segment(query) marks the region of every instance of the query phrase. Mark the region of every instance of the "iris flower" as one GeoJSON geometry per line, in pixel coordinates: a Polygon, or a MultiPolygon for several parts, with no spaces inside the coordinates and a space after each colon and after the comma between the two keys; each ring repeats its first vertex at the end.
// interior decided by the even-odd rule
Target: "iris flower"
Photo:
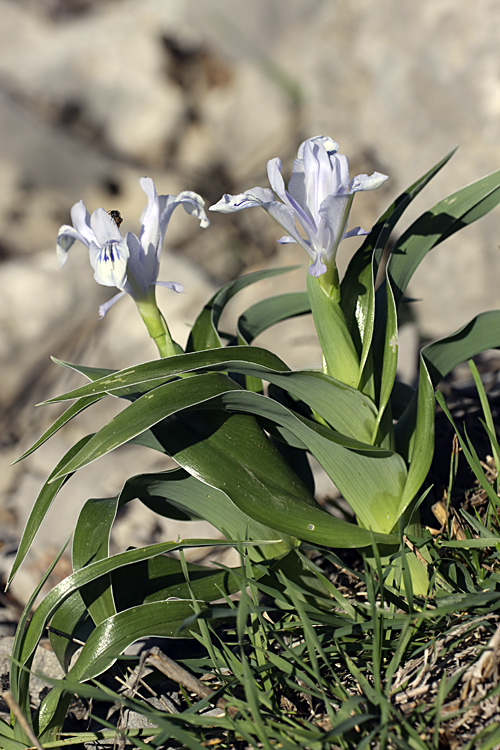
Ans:
{"type": "Polygon", "coordinates": [[[210,210],[225,213],[229,213],[261,205],[288,234],[277,241],[282,244],[298,243],[305,249],[311,260],[308,272],[313,276],[318,277],[325,273],[335,262],[336,252],[341,241],[347,237],[365,235],[366,231],[358,227],[350,231],[346,230],[351,205],[356,192],[375,189],[385,182],[387,176],[377,172],[371,175],[361,174],[349,181],[349,168],[347,156],[338,153],[338,144],[328,137],[318,136],[304,141],[298,149],[287,191],[281,172],[281,161],[278,157],[270,160],[267,167],[269,181],[272,189],[256,187],[238,195],[225,194],[210,210]]]}
{"type": "Polygon", "coordinates": [[[120,292],[98,308],[101,319],[116,301],[127,294],[131,295],[138,304],[155,302],[155,286],[160,285],[178,292],[184,291],[182,285],[176,282],[166,282],[158,281],[159,264],[164,236],[172,213],[177,206],[182,205],[186,212],[196,217],[204,229],[209,225],[202,198],[196,193],[186,190],[177,195],[158,195],[152,179],[143,177],[139,182],[149,201],[141,216],[141,229],[139,237],[130,232],[123,238],[119,228],[122,219],[116,211],[108,213],[100,207],[90,215],[82,201],[74,204],[71,210],[72,226],[64,225],[59,228],[57,243],[57,253],[61,267],[65,264],[68,252],[76,239],[88,248],[91,266],[94,270],[94,278],[101,285],[119,288],[120,292]]]}

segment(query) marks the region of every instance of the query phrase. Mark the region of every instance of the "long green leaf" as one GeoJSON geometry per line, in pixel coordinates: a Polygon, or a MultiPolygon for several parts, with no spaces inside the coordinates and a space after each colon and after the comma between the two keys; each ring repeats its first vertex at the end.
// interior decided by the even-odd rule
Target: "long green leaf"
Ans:
{"type": "MultiPolygon", "coordinates": [[[[306,445],[321,463],[351,504],[364,525],[378,531],[389,531],[397,519],[392,516],[398,502],[405,476],[404,462],[397,455],[348,438],[336,432],[293,414],[287,409],[268,398],[243,391],[222,375],[211,373],[192,379],[186,379],[160,386],[132,404],[98,432],[81,453],[69,462],[62,472],[71,472],[91,462],[129,440],[135,435],[181,410],[185,431],[187,422],[192,421],[191,433],[180,439],[179,415],[164,429],[161,441],[182,466],[179,454],[190,445],[204,464],[214,464],[213,457],[205,444],[208,439],[217,440],[223,436],[224,412],[232,404],[237,404],[236,410],[251,411],[264,419],[280,423],[306,445]],[[199,406],[219,410],[216,424],[203,426],[199,416],[186,407],[199,406]],[[239,394],[235,402],[230,399],[232,391],[239,394]],[[385,498],[381,511],[380,499],[385,498]]],[[[260,522],[299,537],[318,541],[317,525],[307,515],[314,502],[304,487],[277,454],[254,421],[249,417],[231,422],[237,434],[225,437],[219,448],[220,464],[216,467],[217,481],[207,479],[208,466],[194,473],[188,459],[185,468],[206,482],[225,491],[239,507],[260,522]],[[296,504],[301,520],[297,523],[280,518],[278,526],[271,505],[262,491],[273,493],[275,505],[285,501],[296,504]],[[254,502],[244,501],[244,492],[254,493],[254,502]],[[245,456],[241,456],[237,446],[246,446],[245,456]],[[242,470],[244,474],[235,482],[242,470]],[[252,453],[247,449],[253,444],[252,453]]]]}
{"type": "Polygon", "coordinates": [[[257,559],[264,557],[274,557],[287,551],[296,544],[290,537],[258,522],[234,504],[224,492],[208,485],[180,468],[159,473],[139,475],[128,480],[125,485],[120,496],[120,506],[132,499],[137,498],[156,513],[172,518],[172,505],[209,522],[223,533],[228,540],[245,538],[281,541],[270,546],[249,548],[248,555],[257,559]]]}
{"type": "Polygon", "coordinates": [[[307,292],[296,292],[276,296],[262,300],[251,306],[238,318],[237,329],[239,341],[249,344],[261,333],[277,323],[312,312],[307,292]]]}
{"type": "Polygon", "coordinates": [[[361,247],[351,259],[341,284],[341,304],[353,339],[361,352],[361,343],[365,354],[361,358],[362,367],[365,363],[367,351],[371,343],[374,320],[374,286],[383,251],[394,227],[412,201],[449,160],[456,150],[452,150],[432,168],[402,193],[398,197],[377,221],[361,247]]]}
{"type": "Polygon", "coordinates": [[[500,202],[500,169],[472,184],[465,187],[442,200],[413,223],[397,242],[388,262],[388,269],[393,287],[396,301],[398,306],[415,271],[428,252],[445,238],[483,216],[500,202]]]}
{"type": "Polygon", "coordinates": [[[42,435],[37,441],[18,458],[12,463],[17,463],[33,453],[35,451],[53,435],[72,419],[93,404],[102,399],[103,394],[92,396],[80,399],[69,407],[42,435]]]}
{"type": "MultiPolygon", "coordinates": [[[[315,412],[320,415],[335,429],[351,438],[370,443],[377,417],[377,410],[371,399],[358,391],[318,372],[308,371],[292,371],[278,358],[262,348],[241,346],[194,353],[151,362],[118,373],[110,379],[105,379],[83,387],[84,394],[89,389],[99,392],[117,392],[122,389],[137,390],[147,382],[151,387],[169,380],[173,375],[187,372],[226,371],[260,378],[283,388],[297,398],[305,402],[315,412]]],[[[78,389],[60,398],[78,397],[83,389],[78,389]]]]}
{"type": "MultiPolygon", "coordinates": [[[[185,541],[160,543],[136,549],[129,550],[90,564],[76,571],[55,586],[47,595],[34,612],[27,628],[18,659],[22,664],[26,664],[34,652],[37,645],[44,632],[46,626],[55,612],[67,598],[80,588],[102,576],[126,566],[146,560],[156,556],[182,549],[198,547],[223,547],[228,546],[228,542],[204,539],[192,539],[185,541]]],[[[244,543],[253,543],[240,540],[244,543]]]]}
{"type": "Polygon", "coordinates": [[[423,348],[422,353],[428,365],[430,375],[434,388],[457,365],[468,360],[487,349],[500,347],[500,310],[493,310],[479,314],[453,334],[443,338],[423,348]]]}
{"type": "Polygon", "coordinates": [[[288,267],[284,268],[259,271],[248,274],[228,283],[218,290],[205,306],[193,325],[187,345],[186,351],[190,352],[221,347],[221,342],[218,330],[218,323],[225,306],[233,296],[246,287],[261,280],[293,270],[296,267],[288,267]]]}
{"type": "Polygon", "coordinates": [[[266,350],[258,347],[241,346],[212,350],[207,350],[178,355],[145,363],[120,371],[45,402],[48,404],[98,394],[114,394],[119,396],[148,383],[150,388],[162,384],[174,375],[206,369],[210,371],[219,367],[224,371],[236,371],[237,364],[246,363],[250,366],[255,365],[255,370],[249,369],[249,374],[262,371],[290,372],[290,368],[277,356],[266,350]]]}
{"type": "MultiPolygon", "coordinates": [[[[89,499],[83,507],[79,515],[74,535],[72,553],[73,568],[76,570],[96,561],[108,557],[111,529],[116,516],[118,505],[118,498],[89,499]]],[[[80,593],[91,616],[96,625],[116,613],[110,577],[104,577],[90,583],[81,589],[80,593]]]]}
{"type": "Polygon", "coordinates": [[[70,474],[56,478],[61,469],[87,444],[93,435],[87,435],[71,447],[52,472],[43,486],[33,506],[26,524],[20,544],[8,579],[7,586],[9,586],[26,556],[32,544],[37,532],[47,513],[54,499],[62,487],[70,478],[70,474]]]}
{"type": "Polygon", "coordinates": [[[315,326],[327,372],[341,382],[356,388],[360,378],[360,360],[340,303],[329,296],[323,288],[319,280],[308,273],[307,278],[307,288],[315,326]]]}
{"type": "MultiPolygon", "coordinates": [[[[101,674],[115,662],[126,648],[140,638],[157,636],[173,638],[186,636],[180,630],[182,625],[193,613],[193,606],[191,600],[154,602],[130,608],[107,619],[93,631],[67,675],[70,680],[84,681],[101,674]]],[[[57,711],[62,692],[61,688],[54,688],[46,698],[40,708],[38,722],[41,738],[49,734],[50,726],[57,711]]]]}

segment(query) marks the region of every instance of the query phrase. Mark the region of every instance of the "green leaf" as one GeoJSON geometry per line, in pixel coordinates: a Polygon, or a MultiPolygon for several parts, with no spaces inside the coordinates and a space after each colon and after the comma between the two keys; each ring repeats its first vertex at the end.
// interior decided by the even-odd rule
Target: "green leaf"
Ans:
{"type": "Polygon", "coordinates": [[[422,353],[428,365],[430,375],[434,388],[457,365],[488,349],[500,347],[500,309],[481,313],[454,333],[423,348],[422,353]]]}
{"type": "MultiPolygon", "coordinates": [[[[73,566],[74,570],[82,568],[90,563],[107,558],[109,554],[109,544],[111,528],[116,516],[118,504],[118,498],[89,499],[83,507],[79,515],[74,535],[72,553],[73,566]]],[[[80,590],[80,594],[96,626],[116,612],[109,575],[92,582],[80,590]]]]}
{"type": "MultiPolygon", "coordinates": [[[[29,671],[36,646],[38,645],[41,635],[35,639],[27,655],[23,660],[23,656],[28,638],[28,632],[31,625],[29,619],[35,602],[39,594],[66,548],[66,544],[62,549],[44,574],[28,600],[19,620],[14,639],[12,650],[12,659],[9,679],[10,689],[22,712],[31,726],[31,700],[29,686],[29,671]],[[27,668],[22,670],[21,665],[27,668]]],[[[25,740],[26,736],[22,727],[17,721],[14,726],[14,734],[16,739],[25,740]]]]}
{"type": "Polygon", "coordinates": [[[124,487],[120,496],[120,506],[132,499],[137,498],[156,513],[172,518],[172,507],[183,510],[195,517],[206,520],[222,532],[228,540],[245,538],[252,539],[274,540],[283,539],[279,543],[259,548],[250,547],[248,553],[251,558],[273,557],[286,552],[294,545],[294,541],[284,534],[257,522],[241,509],[236,506],[224,492],[208,485],[180,468],[160,473],[139,475],[128,480],[124,487]]]}
{"type": "Polygon", "coordinates": [[[399,305],[410,280],[420,263],[429,251],[444,239],[481,217],[500,202],[500,170],[499,170],[459,190],[438,203],[429,211],[425,213],[408,228],[395,245],[388,263],[388,271],[393,286],[397,307],[399,305]]]}
{"type": "Polygon", "coordinates": [[[316,330],[328,373],[341,382],[356,388],[359,382],[360,374],[360,361],[340,304],[326,293],[318,279],[308,274],[307,279],[307,288],[316,330]]]}
{"type": "Polygon", "coordinates": [[[87,435],[71,447],[52,472],[43,486],[33,506],[26,524],[20,544],[8,579],[7,586],[9,586],[26,556],[30,548],[35,536],[53,501],[61,488],[70,478],[69,474],[57,478],[58,472],[72,460],[89,441],[93,435],[87,435]]]}
{"type": "Polygon", "coordinates": [[[228,283],[218,290],[205,306],[193,325],[187,345],[186,351],[190,352],[221,347],[221,343],[218,328],[219,319],[226,305],[235,294],[246,287],[263,279],[272,277],[292,270],[296,267],[285,267],[287,268],[258,271],[248,274],[228,283]]]}
{"type": "MultiPolygon", "coordinates": [[[[168,383],[159,387],[137,400],[99,431],[79,455],[74,457],[60,472],[72,472],[128,441],[133,436],[172,415],[167,423],[163,424],[160,440],[174,458],[189,471],[204,481],[222,490],[245,512],[266,525],[305,539],[319,542],[317,527],[319,520],[308,519],[309,508],[313,508],[330,527],[333,520],[317,508],[305,488],[294,475],[252,418],[240,416],[238,420],[232,420],[232,429],[226,425],[224,412],[231,408],[240,411],[249,411],[270,421],[277,421],[306,445],[325,468],[364,524],[378,531],[389,531],[396,521],[391,510],[398,502],[406,472],[403,461],[396,455],[352,439],[292,414],[289,410],[266,397],[243,391],[227,378],[215,373],[168,383]],[[296,505],[300,520],[285,519],[274,509],[286,500],[291,514],[291,505],[296,505]],[[209,424],[201,418],[200,405],[220,412],[209,424]],[[220,462],[215,467],[217,478],[212,477],[210,467],[214,467],[214,443],[222,440],[217,449],[220,462]],[[192,455],[193,451],[204,467],[193,470],[192,455]],[[231,394],[238,393],[238,399],[231,401],[231,394]],[[241,456],[240,447],[245,444],[245,454],[241,456]],[[188,406],[196,406],[197,412],[189,411],[188,406]],[[273,497],[273,503],[269,503],[268,494],[273,497]],[[225,436],[223,427],[230,432],[225,436]]],[[[348,540],[338,539],[339,544],[355,544],[350,536],[348,540]]]]}
{"type": "MultiPolygon", "coordinates": [[[[396,377],[398,354],[398,324],[396,307],[391,285],[389,279],[387,279],[386,286],[387,295],[386,310],[386,328],[381,355],[382,365],[380,375],[379,396],[378,400],[379,404],[379,410],[377,418],[376,431],[380,428],[381,422],[390,399],[396,377]]],[[[390,424],[389,431],[392,436],[392,416],[389,415],[390,424]]],[[[374,432],[371,442],[376,442],[376,432],[374,432]]]]}
{"type": "MultiPolygon", "coordinates": [[[[214,416],[213,425],[208,420],[203,430],[203,412],[183,412],[170,422],[166,437],[172,436],[167,447],[177,462],[209,484],[225,491],[237,506],[260,522],[294,536],[330,546],[362,546],[370,544],[370,533],[364,529],[339,521],[308,501],[304,489],[294,490],[289,478],[286,487],[269,458],[264,466],[267,448],[260,448],[260,436],[253,426],[239,414],[237,423],[232,419],[223,420],[222,414],[214,416]],[[234,456],[231,446],[245,443],[245,453],[234,456]],[[180,435],[185,447],[177,446],[180,435]]],[[[303,441],[331,476],[366,524],[378,531],[392,528],[393,521],[386,520],[392,503],[397,502],[405,473],[403,462],[391,452],[372,450],[374,456],[348,451],[335,444],[333,431],[294,415],[281,405],[262,396],[244,391],[234,391],[221,395],[220,400],[226,412],[245,410],[282,424],[303,441]],[[380,489],[385,503],[380,503],[380,489]],[[369,508],[368,499],[374,503],[369,508]]],[[[383,536],[386,543],[395,542],[393,537],[383,536]]],[[[215,400],[205,406],[219,406],[215,400]]]]}
{"type": "Polygon", "coordinates": [[[123,391],[127,393],[145,384],[152,388],[165,382],[175,375],[204,369],[209,370],[215,369],[237,371],[238,364],[246,362],[249,367],[244,373],[252,374],[267,371],[290,372],[290,368],[277,356],[266,350],[258,347],[240,346],[182,354],[145,363],[120,371],[45,402],[52,403],[98,394],[107,394],[120,396],[123,391]]]}
{"type": "Polygon", "coordinates": [[[434,451],[435,413],[434,402],[434,391],[431,379],[426,364],[425,358],[421,353],[419,379],[418,398],[414,397],[401,421],[406,429],[407,440],[405,446],[405,454],[409,465],[407,478],[398,510],[400,516],[404,513],[421,488],[430,468],[434,451]]]}
{"type": "Polygon", "coordinates": [[[311,312],[310,302],[306,292],[294,292],[271,297],[258,302],[249,308],[239,317],[237,325],[238,338],[241,343],[251,344],[258,335],[272,326],[282,321],[306,314],[311,312]]]}
{"type": "MultiPolygon", "coordinates": [[[[193,353],[151,362],[118,372],[111,380],[107,378],[67,394],[63,398],[69,398],[91,389],[103,393],[107,392],[116,393],[118,389],[139,390],[146,382],[152,387],[169,380],[173,375],[189,372],[222,371],[257,377],[281,387],[305,403],[339,432],[362,442],[370,443],[377,419],[377,410],[370,398],[324,374],[312,371],[291,371],[279,358],[263,349],[243,346],[193,353]]],[[[194,399],[187,404],[196,403],[194,399]]]]}
{"type": "MultiPolygon", "coordinates": [[[[182,625],[193,613],[193,606],[191,600],[154,602],[133,607],[108,618],[92,632],[67,676],[69,680],[84,681],[101,674],[113,664],[124,650],[138,639],[146,637],[185,637],[186,633],[181,632],[182,625]]],[[[62,690],[54,687],[41,705],[38,717],[39,729],[42,738],[49,730],[51,721],[56,713],[62,690]]]]}
{"type": "Polygon", "coordinates": [[[79,399],[76,403],[70,406],[43,434],[35,443],[18,458],[12,463],[17,463],[31,454],[36,450],[66,424],[72,419],[90,406],[103,398],[103,394],[79,399]]]}
{"type": "Polygon", "coordinates": [[[352,258],[341,283],[341,304],[352,337],[360,352],[362,347],[361,363],[364,368],[373,333],[374,315],[374,284],[378,271],[383,251],[395,225],[412,201],[449,160],[456,150],[449,153],[431,169],[402,193],[398,197],[377,221],[361,247],[352,258]]]}
{"type": "MultiPolygon", "coordinates": [[[[50,619],[63,602],[77,590],[96,579],[120,568],[152,558],[156,556],[182,549],[200,547],[209,547],[228,546],[228,542],[203,539],[191,539],[186,541],[168,542],[151,545],[137,549],[129,550],[90,564],[76,571],[62,581],[53,588],[33,613],[25,634],[18,659],[22,664],[26,664],[32,655],[50,619]]],[[[254,543],[241,540],[245,545],[254,543]]],[[[166,604],[175,604],[174,601],[166,604]]]]}

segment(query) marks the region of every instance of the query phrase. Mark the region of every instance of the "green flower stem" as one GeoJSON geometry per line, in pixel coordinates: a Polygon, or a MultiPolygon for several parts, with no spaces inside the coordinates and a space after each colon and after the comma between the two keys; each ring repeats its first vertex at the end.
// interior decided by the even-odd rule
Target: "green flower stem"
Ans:
{"type": "Polygon", "coordinates": [[[139,312],[148,330],[150,336],[155,343],[159,351],[160,357],[165,358],[182,352],[181,348],[173,341],[167,324],[156,303],[155,299],[149,299],[145,301],[136,301],[139,312]]]}

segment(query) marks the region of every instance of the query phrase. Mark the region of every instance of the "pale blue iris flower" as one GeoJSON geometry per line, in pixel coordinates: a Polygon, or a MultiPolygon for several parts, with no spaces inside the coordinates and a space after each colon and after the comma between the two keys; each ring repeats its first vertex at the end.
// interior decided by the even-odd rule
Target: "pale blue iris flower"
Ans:
{"type": "Polygon", "coordinates": [[[88,248],[91,266],[94,270],[94,278],[99,284],[118,288],[120,292],[99,308],[100,318],[104,316],[112,305],[128,293],[138,302],[154,301],[154,289],[158,284],[178,292],[184,291],[182,285],[176,282],[157,281],[163,240],[172,212],[180,204],[186,212],[196,217],[204,229],[210,223],[205,212],[203,199],[196,193],[186,190],[177,195],[158,195],[152,179],[144,177],[140,179],[140,184],[149,201],[141,216],[141,229],[139,237],[130,232],[123,238],[115,219],[100,207],[90,215],[81,200],[70,209],[73,226],[64,225],[59,228],[57,243],[57,254],[61,267],[66,262],[68,252],[76,239],[88,248]]]}
{"type": "Polygon", "coordinates": [[[309,271],[311,275],[317,277],[325,273],[328,265],[334,264],[338,246],[344,238],[368,234],[359,227],[346,232],[347,223],[353,198],[356,192],[375,189],[385,182],[387,176],[377,172],[371,175],[361,174],[349,181],[349,168],[347,156],[338,153],[338,144],[328,137],[318,136],[304,141],[299,149],[287,190],[281,173],[281,160],[277,157],[268,162],[268,176],[272,189],[256,187],[238,195],[224,195],[218,203],[210,206],[210,210],[229,213],[251,207],[262,206],[281,226],[288,234],[277,241],[282,244],[298,243],[305,249],[311,260],[309,271]],[[297,224],[301,227],[305,236],[300,233],[297,224]]]}

